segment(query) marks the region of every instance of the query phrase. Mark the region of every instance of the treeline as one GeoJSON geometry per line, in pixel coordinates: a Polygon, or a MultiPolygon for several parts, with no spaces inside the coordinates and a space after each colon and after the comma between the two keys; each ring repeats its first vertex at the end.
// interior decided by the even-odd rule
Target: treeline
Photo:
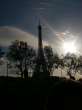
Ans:
{"type": "MultiPolygon", "coordinates": [[[[15,68],[16,68],[20,71],[17,73],[15,73],[21,76],[21,78],[28,79],[28,75],[31,74],[32,74],[33,77],[33,75],[35,70],[37,55],[37,51],[32,47],[27,44],[27,42],[21,41],[15,40],[17,41],[13,41],[9,47],[7,53],[5,53],[5,55],[8,61],[7,68],[9,68],[12,62],[13,63],[14,63],[15,68]]],[[[47,67],[47,70],[50,76],[53,75],[54,68],[55,69],[61,68],[61,74],[62,76],[62,71],[64,68],[68,68],[66,69],[67,74],[71,79],[75,79],[74,77],[77,72],[79,73],[81,72],[82,62],[82,56],[77,57],[76,55],[72,54],[69,53],[62,57],[58,57],[60,56],[56,53],[54,53],[51,46],[46,46],[43,48],[44,54],[44,55],[47,67]]],[[[4,54],[1,48],[0,49],[0,57],[1,59],[4,55],[4,54]]],[[[7,75],[8,77],[8,73],[7,71],[7,75]]]]}

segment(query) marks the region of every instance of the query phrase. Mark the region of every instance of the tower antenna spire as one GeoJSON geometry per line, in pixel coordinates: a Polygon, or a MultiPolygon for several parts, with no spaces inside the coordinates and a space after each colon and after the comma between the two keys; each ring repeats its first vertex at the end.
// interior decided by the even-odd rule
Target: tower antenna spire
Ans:
{"type": "Polygon", "coordinates": [[[39,17],[39,23],[38,23],[40,27],[41,25],[41,19],[39,17]]]}
{"type": "Polygon", "coordinates": [[[40,18],[39,19],[39,25],[41,25],[40,18]]]}
{"type": "Polygon", "coordinates": [[[36,64],[34,72],[34,77],[37,78],[41,78],[39,79],[44,78],[45,78],[49,76],[49,74],[47,70],[47,67],[45,58],[43,49],[42,36],[42,27],[40,22],[40,18],[39,20],[38,31],[38,54],[36,60],[36,64]]]}

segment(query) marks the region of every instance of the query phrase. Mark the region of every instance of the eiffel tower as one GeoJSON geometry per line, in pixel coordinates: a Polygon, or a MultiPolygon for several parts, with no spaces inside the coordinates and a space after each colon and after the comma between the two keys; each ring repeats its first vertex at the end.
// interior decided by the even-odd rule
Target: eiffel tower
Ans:
{"type": "Polygon", "coordinates": [[[36,60],[36,64],[34,73],[34,77],[39,79],[46,78],[50,75],[49,74],[47,70],[46,61],[44,55],[43,47],[42,40],[42,27],[39,21],[38,30],[38,55],[36,60]]]}

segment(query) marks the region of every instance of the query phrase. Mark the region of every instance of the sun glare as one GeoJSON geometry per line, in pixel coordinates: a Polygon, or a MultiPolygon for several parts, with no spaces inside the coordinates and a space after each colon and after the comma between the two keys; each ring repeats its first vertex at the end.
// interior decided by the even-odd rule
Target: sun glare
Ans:
{"type": "Polygon", "coordinates": [[[77,50],[74,42],[64,42],[63,45],[63,49],[65,54],[68,53],[76,53],[76,49],[77,50]]]}

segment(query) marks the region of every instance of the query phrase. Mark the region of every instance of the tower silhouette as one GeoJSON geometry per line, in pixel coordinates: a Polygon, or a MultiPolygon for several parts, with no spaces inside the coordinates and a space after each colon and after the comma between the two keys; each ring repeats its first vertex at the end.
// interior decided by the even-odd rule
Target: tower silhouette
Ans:
{"type": "Polygon", "coordinates": [[[46,78],[50,75],[49,74],[47,70],[46,61],[44,55],[43,47],[42,40],[42,27],[39,21],[38,30],[38,56],[37,54],[36,64],[34,72],[34,77],[39,79],[46,78]]]}

